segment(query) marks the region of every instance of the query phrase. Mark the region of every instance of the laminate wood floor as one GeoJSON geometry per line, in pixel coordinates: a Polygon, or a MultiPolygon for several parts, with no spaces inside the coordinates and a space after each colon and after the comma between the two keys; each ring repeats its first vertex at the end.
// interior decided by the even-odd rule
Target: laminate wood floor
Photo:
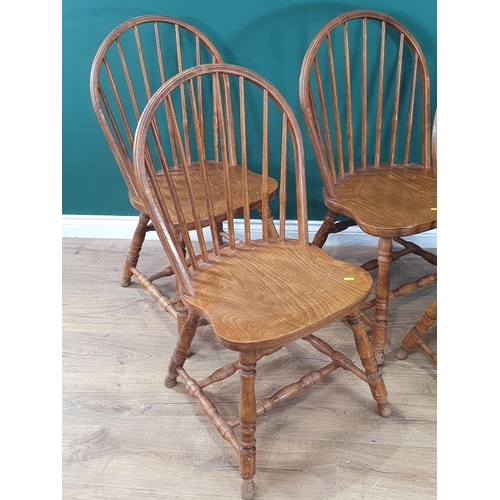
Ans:
{"type": "MultiPolygon", "coordinates": [[[[62,366],[63,430],[62,471],[64,500],[240,499],[240,482],[237,456],[228,443],[223,440],[180,382],[174,389],[165,389],[163,381],[176,338],[176,323],[135,280],[129,288],[120,287],[121,271],[130,241],[62,238],[63,349],[62,366]]],[[[393,355],[406,334],[436,296],[436,284],[390,302],[388,343],[383,374],[393,412],[389,418],[379,417],[367,386],[350,373],[338,369],[320,382],[257,420],[257,447],[256,500],[285,499],[327,500],[423,500],[437,498],[436,416],[437,370],[421,352],[412,352],[406,361],[397,360],[393,355]]],[[[291,344],[258,364],[257,396],[272,394],[282,383],[292,382],[325,361],[305,342],[291,344]]],[[[205,376],[236,357],[218,344],[207,325],[198,329],[186,367],[195,378],[205,376]]],[[[237,376],[207,390],[224,417],[236,415],[239,391],[237,376]]],[[[435,268],[417,257],[407,256],[392,264],[393,285],[433,272],[435,268]]],[[[347,324],[339,323],[321,331],[320,336],[357,362],[353,338],[347,324]]],[[[159,241],[147,240],[138,267],[145,273],[159,271],[166,263],[159,241]]],[[[330,255],[358,265],[376,255],[373,247],[324,248],[330,255]]],[[[166,293],[174,292],[170,277],[154,283],[166,293]]],[[[428,344],[437,351],[436,324],[428,335],[428,344]]]]}

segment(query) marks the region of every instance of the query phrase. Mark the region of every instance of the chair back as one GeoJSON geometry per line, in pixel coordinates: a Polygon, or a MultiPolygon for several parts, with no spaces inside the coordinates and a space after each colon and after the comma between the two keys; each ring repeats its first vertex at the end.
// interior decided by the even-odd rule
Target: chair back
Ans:
{"type": "Polygon", "coordinates": [[[410,32],[396,20],[384,14],[367,10],[359,10],[340,15],[325,25],[312,40],[303,60],[299,82],[300,102],[307,129],[326,192],[330,197],[336,179],[359,168],[364,169],[371,165],[380,166],[387,164],[418,162],[425,168],[430,168],[430,97],[428,69],[422,50],[410,32]]]}
{"type": "Polygon", "coordinates": [[[144,202],[183,292],[194,294],[190,275],[205,265],[216,264],[223,253],[259,244],[285,242],[285,220],[297,218],[298,244],[308,246],[306,197],[303,143],[299,126],[291,108],[274,86],[250,70],[227,64],[208,64],[189,69],[173,77],[152,96],[139,121],[134,142],[134,170],[144,202]],[[271,212],[276,221],[277,237],[270,236],[268,217],[259,217],[255,211],[265,214],[271,212]],[[214,192],[214,168],[224,181],[216,184],[224,193],[214,192]],[[218,229],[217,213],[225,220],[222,232],[218,229]],[[280,181],[278,189],[269,189],[274,178],[280,181]],[[258,192],[258,201],[250,199],[251,192],[258,192]],[[216,203],[224,203],[224,211],[216,207],[216,203]],[[296,201],[287,194],[296,192],[296,201]],[[223,245],[218,241],[223,236],[223,245]],[[179,240],[179,233],[185,250],[179,240]]]}
{"type": "Polygon", "coordinates": [[[131,198],[137,198],[138,194],[134,180],[132,164],[133,135],[142,110],[154,92],[173,75],[187,68],[206,63],[223,62],[220,54],[207,37],[196,28],[187,23],[175,18],[157,15],[145,15],[125,22],[113,30],[102,43],[95,56],[92,66],[90,78],[90,87],[92,104],[98,120],[128,188],[131,198]]]}

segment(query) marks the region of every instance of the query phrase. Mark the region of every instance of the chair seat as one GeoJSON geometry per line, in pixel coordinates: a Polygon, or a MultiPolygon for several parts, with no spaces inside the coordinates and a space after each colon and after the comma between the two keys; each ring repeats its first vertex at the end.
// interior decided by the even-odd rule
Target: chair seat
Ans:
{"type": "Polygon", "coordinates": [[[355,169],[355,173],[337,179],[332,197],[328,197],[324,194],[325,203],[332,211],[351,217],[364,232],[379,237],[393,237],[417,234],[437,227],[437,183],[432,169],[425,169],[419,165],[413,164],[409,166],[393,166],[369,167],[365,170],[355,169]]]}
{"type": "Polygon", "coordinates": [[[213,257],[214,263],[200,264],[200,269],[191,279],[196,291],[195,295],[183,298],[186,306],[207,319],[211,324],[216,335],[227,348],[240,351],[256,351],[278,346],[303,337],[342,318],[367,297],[372,285],[372,278],[367,272],[355,266],[331,258],[315,246],[301,247],[293,239],[280,243],[265,244],[260,242],[251,247],[237,247],[233,250],[223,249],[220,257],[213,257]]]}
{"type": "MultiPolygon", "coordinates": [[[[226,220],[227,207],[226,203],[223,167],[222,163],[207,162],[206,166],[214,212],[216,221],[220,222],[226,220]]],[[[189,168],[191,182],[194,195],[203,225],[208,225],[208,215],[205,194],[203,186],[202,172],[198,163],[189,168]]],[[[171,173],[182,205],[183,213],[190,230],[194,228],[192,211],[184,171],[171,169],[171,173]]],[[[243,194],[242,165],[229,167],[232,202],[234,216],[241,215],[243,211],[243,194]]],[[[260,175],[248,171],[248,187],[250,210],[260,208],[262,196],[262,180],[260,175]]],[[[160,174],[158,184],[174,224],[178,223],[177,214],[171,201],[171,195],[164,175],[160,174]]],[[[274,198],[278,185],[276,179],[268,178],[268,185],[269,200],[274,198]]],[[[142,212],[146,211],[142,199],[130,197],[133,207],[142,212]]]]}

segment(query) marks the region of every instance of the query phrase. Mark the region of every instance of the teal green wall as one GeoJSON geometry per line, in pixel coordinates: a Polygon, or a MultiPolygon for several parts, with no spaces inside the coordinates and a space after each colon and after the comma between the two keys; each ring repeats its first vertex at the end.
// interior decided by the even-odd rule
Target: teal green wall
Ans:
{"type": "Polygon", "coordinates": [[[425,53],[431,77],[431,112],[436,108],[436,63],[437,25],[436,0],[365,0],[338,2],[333,1],[313,2],[306,0],[256,0],[244,2],[233,0],[63,0],[62,7],[62,99],[62,202],[63,214],[112,215],[133,215],[137,213],[130,205],[125,184],[94,114],[89,95],[89,73],[94,55],[105,36],[120,23],[136,16],[154,13],[180,18],[192,24],[206,34],[216,46],[226,62],[246,67],[262,75],[277,87],[292,106],[302,127],[306,149],[309,219],[322,220],[325,211],[321,196],[321,183],[303,123],[298,98],[298,79],[303,56],[315,34],[330,19],[341,13],[360,8],[381,11],[395,18],[408,28],[416,38],[425,53]]]}

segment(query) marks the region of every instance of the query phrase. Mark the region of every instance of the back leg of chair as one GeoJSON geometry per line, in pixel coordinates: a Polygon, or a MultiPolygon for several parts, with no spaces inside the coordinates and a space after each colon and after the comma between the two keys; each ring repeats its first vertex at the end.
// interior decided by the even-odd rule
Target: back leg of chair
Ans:
{"type": "Polygon", "coordinates": [[[218,240],[219,246],[222,246],[224,243],[224,239],[221,235],[221,234],[223,231],[223,222],[216,223],[217,233],[219,235],[218,240]]]}
{"type": "Polygon", "coordinates": [[[429,306],[418,322],[415,325],[407,335],[403,341],[401,346],[395,354],[396,358],[402,360],[406,359],[408,356],[410,351],[418,347],[429,357],[434,365],[437,365],[437,355],[430,350],[424,343],[424,337],[432,326],[437,320],[437,299],[435,299],[429,306]]]}
{"type": "Polygon", "coordinates": [[[199,316],[192,312],[188,312],[187,317],[181,330],[180,331],[176,347],[169,363],[168,372],[164,382],[166,387],[170,388],[176,386],[178,374],[178,369],[183,367],[190,350],[191,344],[195,334],[198,324],[199,316]]]}
{"type": "Polygon", "coordinates": [[[329,209],[328,209],[323,222],[313,239],[313,244],[319,248],[323,247],[329,235],[338,233],[352,226],[357,225],[355,221],[351,219],[347,218],[345,220],[337,221],[338,214],[329,209]]]}
{"type": "MultiPolygon", "coordinates": [[[[267,217],[268,223],[267,225],[268,229],[267,233],[269,238],[277,238],[279,237],[278,233],[274,224],[274,219],[273,217],[270,209],[268,209],[267,217]]],[[[265,217],[264,216],[260,207],[257,210],[261,218],[265,217]]]]}
{"type": "Polygon", "coordinates": [[[328,209],[323,222],[316,234],[313,240],[313,244],[321,249],[323,247],[328,237],[332,230],[338,216],[339,215],[328,209]]]}
{"type": "Polygon", "coordinates": [[[139,257],[140,252],[146,236],[147,228],[150,218],[148,214],[141,212],[139,216],[139,221],[133,236],[129,251],[124,265],[121,283],[121,287],[128,287],[131,283],[131,278],[132,274],[131,268],[136,267],[139,257]]]}

